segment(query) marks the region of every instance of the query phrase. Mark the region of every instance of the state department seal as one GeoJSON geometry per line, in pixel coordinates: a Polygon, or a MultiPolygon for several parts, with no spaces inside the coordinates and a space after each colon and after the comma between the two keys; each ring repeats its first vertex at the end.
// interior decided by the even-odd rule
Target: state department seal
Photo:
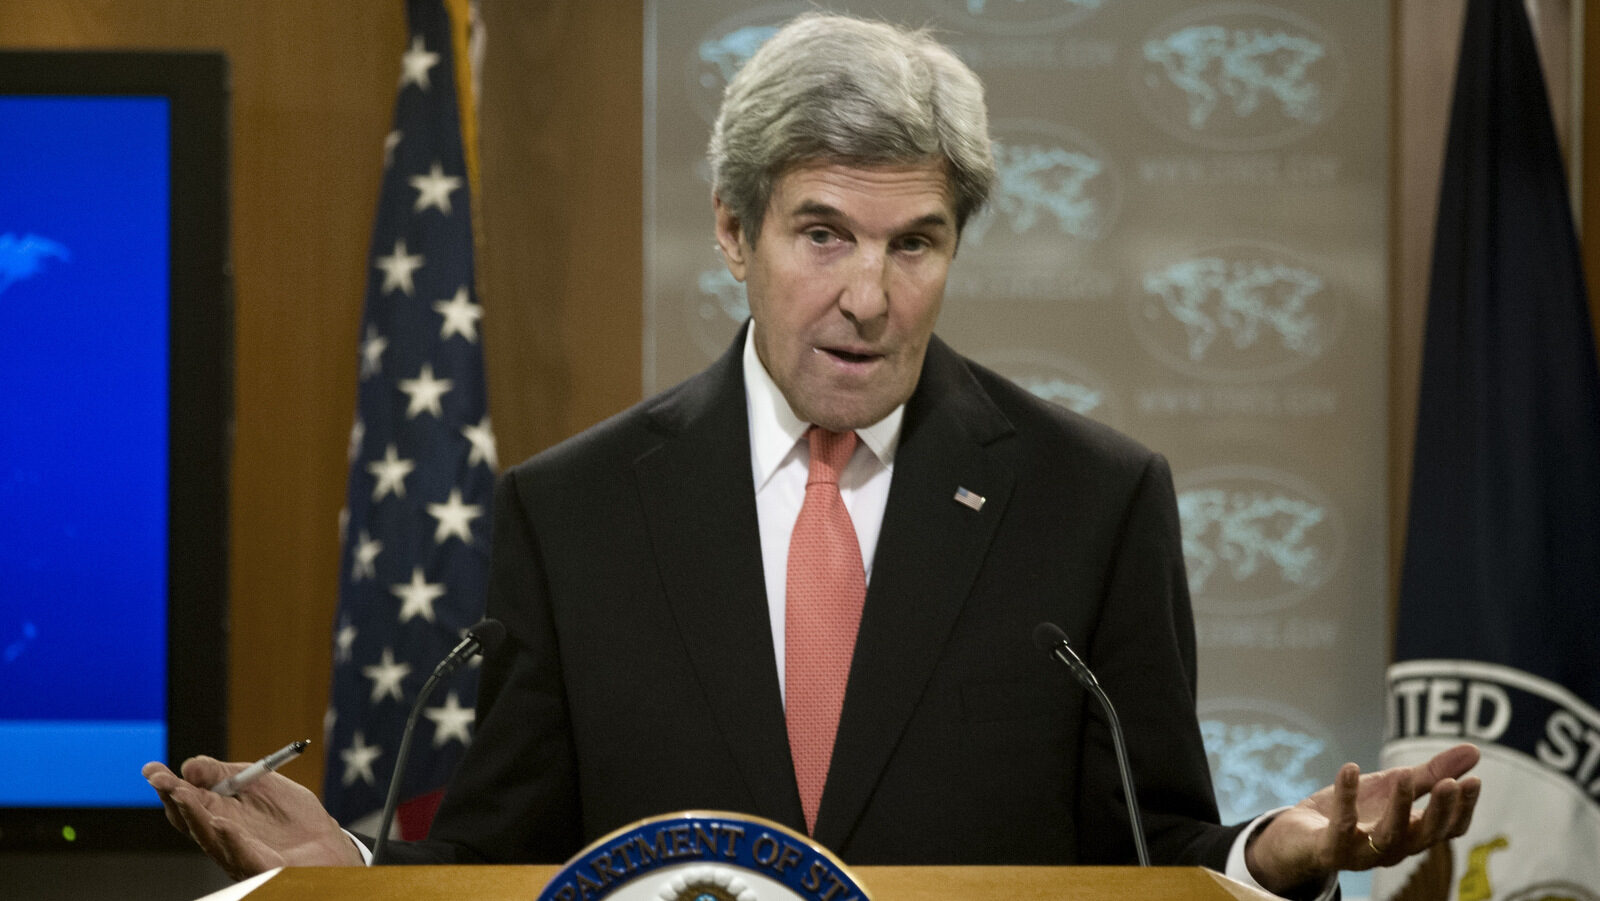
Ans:
{"type": "Polygon", "coordinates": [[[804,835],[767,820],[724,812],[682,812],[643,820],[598,839],[564,865],[539,894],[539,901],[828,901],[869,901],[869,897],[839,859],[804,835]]]}

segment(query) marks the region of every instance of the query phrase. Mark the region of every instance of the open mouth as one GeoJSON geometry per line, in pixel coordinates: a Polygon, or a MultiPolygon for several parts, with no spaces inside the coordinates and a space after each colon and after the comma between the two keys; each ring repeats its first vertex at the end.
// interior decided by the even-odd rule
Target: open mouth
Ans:
{"type": "Polygon", "coordinates": [[[857,364],[870,362],[877,359],[882,355],[857,353],[835,348],[816,348],[821,352],[825,353],[843,362],[857,364]]]}

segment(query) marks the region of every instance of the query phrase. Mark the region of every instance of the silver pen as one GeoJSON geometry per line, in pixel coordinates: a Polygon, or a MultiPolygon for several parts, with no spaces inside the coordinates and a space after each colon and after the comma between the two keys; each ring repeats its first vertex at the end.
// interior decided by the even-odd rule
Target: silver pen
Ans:
{"type": "Polygon", "coordinates": [[[275,771],[301,754],[309,745],[309,740],[300,740],[291,743],[259,760],[237,773],[212,786],[211,791],[224,796],[233,796],[266,773],[275,771]]]}

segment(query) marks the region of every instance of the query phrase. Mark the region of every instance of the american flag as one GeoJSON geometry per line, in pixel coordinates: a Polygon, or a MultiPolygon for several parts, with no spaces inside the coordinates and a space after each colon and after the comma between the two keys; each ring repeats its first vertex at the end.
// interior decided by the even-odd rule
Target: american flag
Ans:
{"type": "MultiPolygon", "coordinates": [[[[468,147],[472,147],[470,77],[462,77],[468,29],[466,2],[408,0],[410,35],[402,60],[393,128],[384,145],[384,173],[372,243],[359,350],[358,407],[350,438],[347,506],[341,517],[343,553],[340,600],[333,645],[333,677],[325,728],[327,755],[323,802],[340,823],[373,827],[382,808],[408,710],[433,668],[483,614],[487,578],[489,507],[497,459],[487,408],[474,264],[468,147]]],[[[471,738],[477,671],[469,666],[435,689],[417,728],[401,791],[400,834],[408,839],[424,835],[439,793],[471,738]]]]}

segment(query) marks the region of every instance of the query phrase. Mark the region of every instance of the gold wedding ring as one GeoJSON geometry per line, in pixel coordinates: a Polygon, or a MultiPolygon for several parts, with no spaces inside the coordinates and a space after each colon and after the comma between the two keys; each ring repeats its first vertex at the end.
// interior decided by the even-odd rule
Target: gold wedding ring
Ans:
{"type": "Polygon", "coordinates": [[[1381,857],[1386,853],[1385,850],[1377,845],[1374,840],[1372,834],[1368,833],[1367,836],[1369,846],[1377,855],[1381,857]]]}

